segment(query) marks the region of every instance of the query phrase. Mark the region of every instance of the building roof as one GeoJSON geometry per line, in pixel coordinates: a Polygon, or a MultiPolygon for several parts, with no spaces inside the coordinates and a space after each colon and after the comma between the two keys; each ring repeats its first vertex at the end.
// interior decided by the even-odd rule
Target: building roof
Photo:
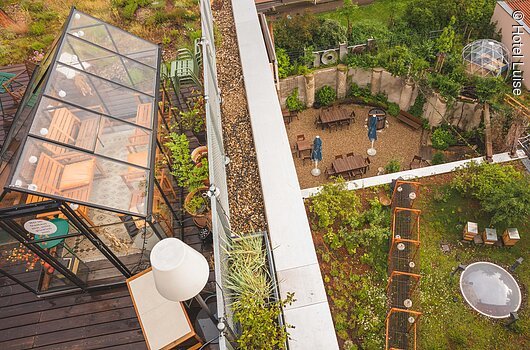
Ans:
{"type": "Polygon", "coordinates": [[[530,27],[530,1],[528,0],[506,0],[508,1],[503,1],[506,3],[513,13],[513,11],[521,11],[524,17],[521,22],[522,22],[527,25],[526,26],[530,27]]]}
{"type": "Polygon", "coordinates": [[[2,150],[2,170],[11,172],[5,188],[49,198],[64,199],[70,202],[146,217],[150,214],[150,202],[152,195],[157,116],[157,94],[159,79],[160,47],[81,12],[73,8],[59,36],[33,76],[17,112],[13,126],[2,150]]]}

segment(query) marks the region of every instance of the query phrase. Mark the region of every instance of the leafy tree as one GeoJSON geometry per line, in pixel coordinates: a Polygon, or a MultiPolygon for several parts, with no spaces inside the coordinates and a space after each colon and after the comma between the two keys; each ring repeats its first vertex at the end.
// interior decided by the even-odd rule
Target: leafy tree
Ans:
{"type": "Polygon", "coordinates": [[[372,38],[377,39],[378,46],[389,41],[390,39],[391,33],[387,27],[380,22],[368,19],[357,21],[352,24],[351,32],[348,35],[348,39],[350,44],[359,44],[364,43],[367,39],[372,38]]]}
{"type": "Polygon", "coordinates": [[[342,7],[338,9],[338,13],[346,18],[347,26],[347,32],[348,36],[350,36],[352,31],[353,17],[356,13],[358,10],[358,6],[355,2],[355,5],[352,0],[344,0],[343,6],[342,7]]]}
{"type": "Polygon", "coordinates": [[[339,44],[347,41],[346,29],[338,21],[331,19],[324,19],[320,25],[316,28],[315,33],[313,39],[313,44],[315,48],[320,49],[328,49],[338,47],[339,44]]]}
{"type": "Polygon", "coordinates": [[[316,28],[319,28],[320,22],[316,16],[311,14],[305,14],[303,15],[297,15],[290,17],[283,17],[274,23],[274,31],[275,45],[286,50],[286,52],[293,53],[303,53],[304,49],[312,45],[312,43],[316,28]]]}
{"type": "Polygon", "coordinates": [[[506,89],[506,87],[502,77],[476,77],[474,81],[477,95],[480,102],[490,102],[496,97],[502,96],[502,92],[506,89]]]}
{"type": "Polygon", "coordinates": [[[291,73],[292,67],[290,63],[290,59],[285,50],[285,49],[280,48],[276,48],[276,55],[278,66],[278,70],[279,78],[285,78],[291,73]]]}
{"type": "Polygon", "coordinates": [[[445,55],[450,52],[453,47],[455,38],[455,34],[454,25],[456,21],[456,17],[453,16],[450,22],[443,30],[441,34],[438,38],[436,42],[436,47],[438,52],[437,71],[441,71],[445,59],[445,55]]]}
{"type": "Polygon", "coordinates": [[[505,224],[511,226],[528,219],[530,215],[530,176],[522,173],[517,170],[511,165],[505,166],[493,163],[471,163],[459,172],[458,172],[451,184],[453,188],[459,191],[463,196],[476,199],[480,202],[481,208],[483,211],[491,215],[490,225],[505,224]]]}

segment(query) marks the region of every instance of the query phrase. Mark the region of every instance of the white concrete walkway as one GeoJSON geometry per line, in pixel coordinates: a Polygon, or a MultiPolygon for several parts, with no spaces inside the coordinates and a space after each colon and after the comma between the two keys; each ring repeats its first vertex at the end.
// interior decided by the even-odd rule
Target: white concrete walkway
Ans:
{"type": "Polygon", "coordinates": [[[284,309],[284,317],[286,322],[297,327],[289,330],[292,339],[288,341],[290,350],[305,350],[312,349],[339,350],[334,327],[303,201],[277,95],[258,19],[254,0],[232,0],[233,10],[246,91],[260,176],[269,232],[281,296],[285,297],[288,292],[294,292],[297,301],[284,309]]]}
{"type": "MultiPolygon", "coordinates": [[[[349,190],[353,190],[391,183],[396,178],[401,177],[406,180],[423,177],[431,176],[451,172],[462,166],[471,162],[483,163],[485,157],[479,157],[466,160],[458,161],[411,170],[409,170],[361,179],[355,180],[347,182],[347,187],[349,190]]],[[[517,151],[517,158],[511,158],[508,153],[502,153],[493,155],[493,163],[499,163],[517,160],[527,158],[523,151],[517,151]]],[[[321,187],[315,187],[302,190],[302,196],[304,199],[312,196],[316,194],[320,191],[321,187]]]]}

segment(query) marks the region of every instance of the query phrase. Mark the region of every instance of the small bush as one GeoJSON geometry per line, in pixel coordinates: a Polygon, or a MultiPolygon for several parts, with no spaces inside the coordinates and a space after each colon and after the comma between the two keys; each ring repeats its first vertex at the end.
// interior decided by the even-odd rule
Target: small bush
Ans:
{"type": "Polygon", "coordinates": [[[386,164],[385,168],[385,173],[392,173],[399,172],[401,169],[401,164],[399,160],[393,159],[386,164]]]}
{"type": "Polygon", "coordinates": [[[436,152],[433,156],[432,160],[432,164],[435,165],[441,164],[445,163],[445,158],[444,154],[440,152],[436,152]]]}
{"type": "Polygon", "coordinates": [[[35,36],[39,36],[43,34],[46,30],[47,26],[44,22],[42,22],[38,21],[40,22],[35,22],[31,24],[29,31],[31,35],[35,36]]]}
{"type": "Polygon", "coordinates": [[[454,137],[451,133],[451,132],[440,127],[435,130],[431,136],[431,139],[433,148],[440,150],[445,150],[450,146],[455,145],[456,141],[454,137]]]}
{"type": "Polygon", "coordinates": [[[423,113],[424,104],[426,103],[426,99],[422,93],[419,93],[417,96],[415,101],[408,111],[411,114],[417,117],[422,117],[423,113]]]}
{"type": "Polygon", "coordinates": [[[315,100],[317,107],[324,106],[331,106],[336,99],[336,93],[334,89],[329,86],[326,85],[321,88],[317,90],[315,98],[315,100]]]}
{"type": "Polygon", "coordinates": [[[451,184],[453,188],[457,190],[465,197],[473,198],[479,201],[483,211],[491,215],[490,225],[495,225],[500,223],[511,226],[526,220],[530,215],[530,176],[522,173],[517,170],[512,166],[503,166],[498,164],[483,163],[479,165],[475,163],[471,163],[456,174],[451,184]]]}
{"type": "Polygon", "coordinates": [[[305,107],[304,103],[300,100],[298,96],[299,96],[298,88],[295,88],[292,92],[287,98],[286,101],[286,105],[289,111],[295,112],[299,112],[305,109],[305,107]]]}
{"type": "Polygon", "coordinates": [[[399,115],[400,111],[400,108],[398,104],[394,103],[389,103],[388,106],[387,110],[389,114],[395,117],[399,115]]]}
{"type": "Polygon", "coordinates": [[[277,59],[278,65],[278,70],[279,78],[284,78],[288,76],[291,72],[292,71],[292,67],[290,63],[290,59],[285,50],[277,47],[276,52],[277,59]]]}
{"type": "Polygon", "coordinates": [[[370,89],[366,88],[359,87],[356,83],[352,83],[350,88],[349,95],[351,97],[362,98],[366,98],[372,95],[370,89]]]}

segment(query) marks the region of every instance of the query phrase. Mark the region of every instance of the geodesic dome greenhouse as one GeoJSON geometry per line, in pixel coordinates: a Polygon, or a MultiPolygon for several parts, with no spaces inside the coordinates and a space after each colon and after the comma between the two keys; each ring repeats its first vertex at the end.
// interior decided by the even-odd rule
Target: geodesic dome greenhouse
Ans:
{"type": "Polygon", "coordinates": [[[503,44],[497,41],[489,39],[482,39],[473,42],[464,47],[462,54],[463,60],[466,67],[466,71],[470,74],[477,75],[485,77],[490,76],[496,77],[509,70],[510,58],[507,47],[503,44]]]}

